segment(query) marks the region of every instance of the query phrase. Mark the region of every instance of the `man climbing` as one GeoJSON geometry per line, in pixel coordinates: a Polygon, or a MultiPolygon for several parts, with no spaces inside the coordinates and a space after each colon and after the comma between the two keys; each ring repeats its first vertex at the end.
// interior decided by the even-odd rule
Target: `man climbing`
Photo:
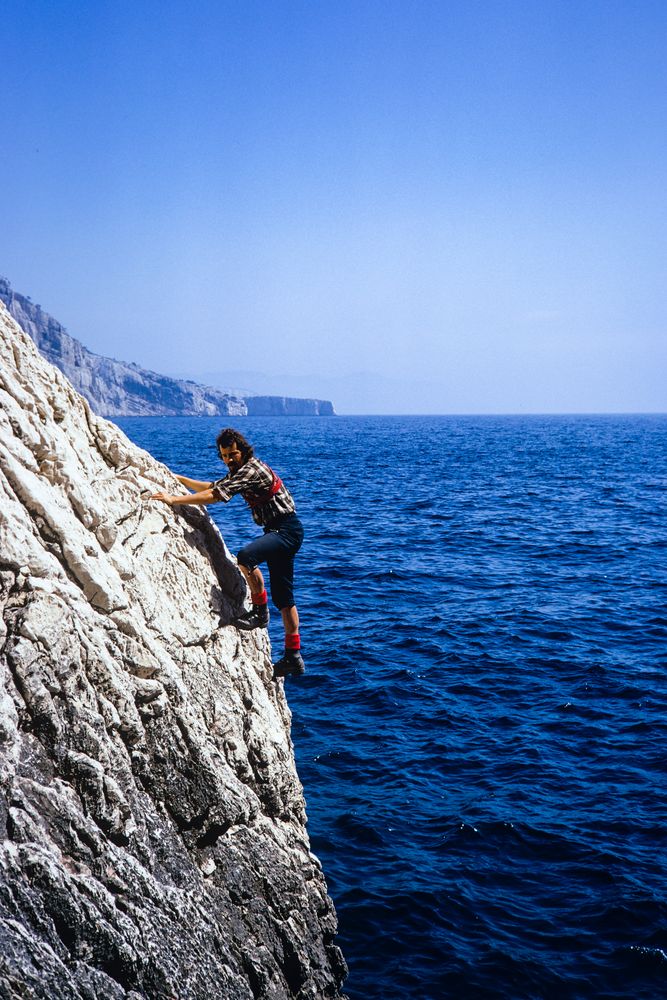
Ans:
{"type": "Polygon", "coordinates": [[[269,621],[268,598],[259,564],[267,562],[272,599],[281,614],[285,633],[285,648],[283,657],[274,664],[274,677],[299,676],[306,671],[300,651],[299,618],[293,595],[293,578],[294,558],[303,541],[303,526],[296,514],[293,498],[281,480],[269,466],[254,456],[254,449],[239,432],[230,427],[220,432],[216,440],[219,456],[229,469],[226,476],[214,482],[203,482],[179,475],[175,476],[181,484],[196,492],[185,496],[173,496],[159,491],[150,498],[175,506],[190,504],[202,505],[219,501],[226,502],[239,493],[249,505],[254,521],[263,528],[264,534],[243,547],[237,557],[239,567],[247,582],[252,597],[252,608],[238,617],[233,623],[240,630],[267,628],[269,621]]]}

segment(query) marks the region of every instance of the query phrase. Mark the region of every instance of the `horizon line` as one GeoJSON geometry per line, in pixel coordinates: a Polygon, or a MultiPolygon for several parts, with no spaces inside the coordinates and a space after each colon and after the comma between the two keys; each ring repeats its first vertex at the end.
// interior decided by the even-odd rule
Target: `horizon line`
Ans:
{"type": "MultiPolygon", "coordinates": [[[[277,415],[263,414],[258,415],[252,414],[234,415],[237,419],[278,420],[291,419],[316,420],[340,417],[506,417],[539,417],[594,416],[667,416],[667,410],[629,410],[629,411],[525,411],[453,412],[399,413],[337,413],[313,416],[304,414],[281,414],[277,415]]],[[[99,414],[105,419],[134,419],[197,418],[214,419],[218,417],[233,416],[229,414],[123,414],[110,415],[99,414]]]]}

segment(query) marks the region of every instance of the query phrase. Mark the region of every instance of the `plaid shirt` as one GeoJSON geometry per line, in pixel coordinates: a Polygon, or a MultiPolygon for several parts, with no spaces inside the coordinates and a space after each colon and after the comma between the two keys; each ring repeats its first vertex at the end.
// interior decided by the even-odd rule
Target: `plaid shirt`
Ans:
{"type": "Polygon", "coordinates": [[[230,472],[223,478],[210,484],[216,498],[223,502],[228,502],[234,495],[239,494],[249,503],[254,521],[261,526],[268,526],[276,519],[295,512],[295,506],[292,496],[283,484],[276,493],[264,502],[252,507],[253,495],[268,493],[274,482],[272,469],[263,462],[253,456],[237,472],[230,472]]]}

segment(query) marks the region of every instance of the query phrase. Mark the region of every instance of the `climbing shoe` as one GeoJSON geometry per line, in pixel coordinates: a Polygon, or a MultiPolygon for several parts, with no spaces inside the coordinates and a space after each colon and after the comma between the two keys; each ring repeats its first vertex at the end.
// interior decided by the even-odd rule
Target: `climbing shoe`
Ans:
{"type": "Polygon", "coordinates": [[[273,665],[273,679],[290,676],[302,676],[305,672],[305,665],[302,656],[298,650],[285,650],[284,656],[273,665]]]}
{"type": "Polygon", "coordinates": [[[249,631],[258,628],[264,628],[268,627],[269,621],[269,611],[267,603],[262,605],[257,605],[240,615],[232,624],[239,629],[249,631]]]}

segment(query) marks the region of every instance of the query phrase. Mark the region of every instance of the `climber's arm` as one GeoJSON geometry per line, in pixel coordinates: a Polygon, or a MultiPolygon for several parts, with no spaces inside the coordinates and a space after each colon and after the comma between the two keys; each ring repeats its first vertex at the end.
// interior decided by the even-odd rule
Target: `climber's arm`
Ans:
{"type": "Polygon", "coordinates": [[[180,475],[176,475],[175,478],[183,485],[187,488],[197,492],[203,491],[209,489],[211,485],[210,481],[205,482],[192,479],[188,477],[180,475]]]}
{"type": "Polygon", "coordinates": [[[188,495],[180,495],[174,496],[161,491],[151,495],[150,499],[162,501],[170,506],[176,506],[192,504],[197,505],[203,505],[216,502],[217,498],[212,489],[208,488],[199,492],[188,495]]]}

